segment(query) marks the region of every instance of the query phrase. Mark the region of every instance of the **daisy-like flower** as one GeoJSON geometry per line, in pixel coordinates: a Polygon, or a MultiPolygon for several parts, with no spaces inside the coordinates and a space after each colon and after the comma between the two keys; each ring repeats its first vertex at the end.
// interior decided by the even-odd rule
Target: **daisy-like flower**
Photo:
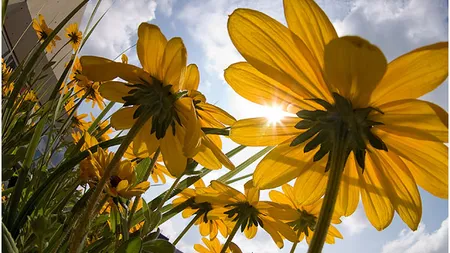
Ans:
{"type": "MultiPolygon", "coordinates": [[[[311,240],[314,233],[315,228],[322,204],[322,199],[321,199],[310,205],[306,206],[299,204],[296,197],[294,188],[288,184],[284,184],[282,187],[282,192],[275,190],[269,191],[269,196],[272,201],[277,203],[287,205],[296,210],[297,210],[298,215],[295,220],[287,220],[288,224],[290,224],[299,237],[299,241],[301,241],[306,237],[307,244],[309,244],[311,240]]],[[[326,239],[326,242],[330,244],[335,244],[335,238],[343,239],[343,237],[339,231],[333,226],[330,226],[328,232],[326,239]]],[[[332,219],[332,223],[337,224],[341,223],[338,214],[334,214],[332,219]]]]}
{"type": "Polygon", "coordinates": [[[78,132],[72,132],[72,134],[71,135],[74,141],[74,143],[78,144],[81,139],[83,142],[83,144],[81,144],[80,151],[84,151],[98,144],[98,143],[97,139],[93,136],[92,136],[86,131],[82,132],[76,131],[78,132]]]}
{"type": "Polygon", "coordinates": [[[298,117],[287,117],[275,126],[267,124],[267,120],[259,118],[241,120],[233,125],[230,136],[235,142],[250,146],[268,146],[277,145],[257,166],[253,178],[255,185],[262,189],[274,188],[297,178],[294,193],[299,204],[308,206],[323,196],[330,173],[328,160],[333,156],[346,156],[341,159],[343,171],[338,190],[332,192],[338,194],[335,210],[346,216],[354,212],[361,197],[367,217],[373,226],[379,230],[386,228],[391,222],[395,211],[410,228],[416,230],[423,210],[417,184],[434,195],[443,198],[448,198],[448,176],[447,147],[443,144],[448,141],[447,112],[435,104],[417,99],[440,85],[448,76],[448,42],[443,42],[419,48],[399,57],[388,64],[381,50],[362,38],[351,36],[338,38],[333,26],[323,11],[311,0],[284,0],[284,8],[288,28],[263,13],[247,9],[238,9],[229,17],[228,26],[229,35],[236,48],[247,61],[231,65],[225,72],[225,78],[234,90],[247,99],[260,104],[275,102],[281,104],[284,110],[291,113],[296,113],[298,117]]]}
{"type": "Polygon", "coordinates": [[[78,24],[76,23],[72,23],[74,24],[71,24],[65,29],[66,33],[66,37],[69,38],[69,43],[71,44],[74,51],[77,51],[80,45],[82,38],[82,32],[78,30],[78,24]]]}
{"type": "MultiPolygon", "coordinates": [[[[225,125],[229,126],[236,122],[236,119],[224,110],[216,106],[206,102],[206,98],[198,89],[200,78],[198,67],[194,64],[189,64],[186,68],[181,80],[181,89],[187,91],[188,97],[192,98],[198,119],[202,128],[225,128],[225,125]]],[[[206,135],[202,134],[202,140],[200,148],[197,155],[192,158],[206,168],[213,170],[222,168],[222,164],[229,169],[234,169],[234,166],[228,158],[221,150],[222,143],[219,135],[206,135]]]]}
{"type": "Polygon", "coordinates": [[[74,85],[78,85],[82,87],[87,85],[84,83],[90,82],[87,78],[86,76],[82,75],[82,65],[81,67],[80,59],[77,57],[76,57],[73,63],[72,67],[72,71],[70,75],[70,79],[71,81],[67,86],[69,89],[73,87],[74,85]]]}
{"type": "Polygon", "coordinates": [[[196,190],[206,188],[202,178],[194,183],[195,189],[188,188],[184,189],[181,193],[177,195],[178,198],[174,199],[172,203],[174,207],[179,205],[188,201],[189,205],[182,211],[182,218],[188,218],[194,215],[198,216],[196,222],[195,220],[195,225],[198,225],[201,236],[208,236],[212,240],[216,238],[219,231],[222,236],[226,238],[231,230],[223,220],[215,219],[209,219],[207,213],[213,209],[213,205],[208,202],[202,202],[196,201],[196,190]]]}
{"type": "Polygon", "coordinates": [[[208,219],[230,220],[236,223],[233,230],[239,227],[248,239],[252,239],[256,234],[259,226],[263,228],[268,233],[279,248],[284,246],[283,237],[292,242],[297,241],[297,236],[290,226],[281,221],[281,219],[294,219],[297,215],[296,211],[286,205],[283,205],[268,201],[259,201],[259,189],[255,188],[252,181],[245,183],[245,194],[242,193],[218,181],[213,180],[209,188],[197,189],[196,202],[205,202],[212,203],[214,208],[207,213],[208,219]]]}
{"type": "MultiPolygon", "coordinates": [[[[194,247],[195,250],[200,253],[220,253],[223,246],[217,238],[211,239],[213,240],[209,240],[206,238],[202,238],[203,244],[206,246],[204,246],[200,244],[195,244],[194,247]]],[[[233,243],[232,242],[228,248],[225,252],[228,253],[242,253],[241,249],[235,244],[233,243]]]]}
{"type": "MultiPolygon", "coordinates": [[[[136,174],[129,160],[122,160],[111,176],[107,185],[107,192],[113,197],[121,196],[128,199],[142,194],[150,187],[150,183],[146,181],[136,184],[136,174]]],[[[91,183],[99,180],[103,175],[104,171],[113,158],[114,153],[106,151],[99,147],[97,151],[93,154],[91,153],[89,157],[80,162],[80,177],[91,183]]]]}
{"type": "MultiPolygon", "coordinates": [[[[75,111],[73,114],[72,121],[72,126],[77,128],[82,131],[87,131],[87,130],[89,127],[89,123],[84,120],[85,117],[87,117],[87,114],[83,114],[77,115],[79,114],[75,111]]],[[[68,115],[70,115],[75,108],[75,107],[74,96],[70,97],[66,104],[65,103],[64,107],[68,115]]]]}
{"type": "MultiPolygon", "coordinates": [[[[33,28],[36,32],[39,41],[42,42],[53,32],[53,29],[49,28],[46,23],[44,18],[43,15],[39,14],[38,17],[38,21],[37,19],[33,19],[33,25],[32,23],[33,28]]],[[[56,41],[62,39],[57,35],[55,35],[53,39],[48,45],[45,50],[49,53],[52,52],[53,47],[57,46],[56,45],[56,41]]]]}
{"type": "Polygon", "coordinates": [[[100,57],[84,56],[80,59],[84,74],[88,79],[102,82],[100,89],[102,96],[111,101],[123,103],[125,107],[114,113],[111,118],[111,124],[116,130],[129,129],[133,126],[139,116],[144,112],[151,112],[151,117],[144,125],[133,140],[134,148],[138,151],[142,149],[151,154],[160,148],[165,165],[172,175],[178,177],[182,175],[186,167],[188,158],[195,156],[200,146],[201,129],[197,119],[192,99],[179,92],[180,88],[180,78],[186,66],[187,55],[185,46],[180,38],[173,38],[168,41],[157,26],[145,23],[141,23],[138,30],[137,53],[143,69],[130,65],[111,61],[100,57]],[[109,81],[117,77],[129,82],[109,81]]]}
{"type": "MultiPolygon", "coordinates": [[[[99,137],[98,137],[101,142],[104,141],[106,141],[110,139],[109,134],[111,134],[114,132],[109,125],[109,120],[105,120],[103,121],[98,123],[96,130],[93,133],[94,137],[100,134],[102,135],[99,137]]],[[[95,118],[93,114],[91,112],[90,114],[91,118],[91,122],[95,121],[95,118]]]]}
{"type": "Polygon", "coordinates": [[[77,82],[74,89],[75,93],[77,97],[81,98],[85,96],[85,99],[88,103],[90,100],[92,104],[92,108],[94,108],[97,104],[101,111],[105,108],[103,98],[99,92],[100,84],[99,82],[86,81],[88,82],[77,82]]]}
{"type": "Polygon", "coordinates": [[[6,85],[12,73],[12,68],[6,65],[6,63],[3,58],[1,59],[2,65],[2,85],[6,85]]]}

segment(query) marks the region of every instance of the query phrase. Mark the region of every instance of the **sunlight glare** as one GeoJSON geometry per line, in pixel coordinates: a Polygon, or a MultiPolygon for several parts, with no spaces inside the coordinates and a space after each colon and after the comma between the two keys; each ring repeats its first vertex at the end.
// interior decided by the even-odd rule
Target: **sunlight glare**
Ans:
{"type": "Polygon", "coordinates": [[[281,109],[281,106],[274,105],[272,106],[264,106],[262,110],[263,115],[267,118],[270,124],[274,124],[281,123],[281,122],[284,117],[289,115],[290,114],[286,112],[281,109]]]}

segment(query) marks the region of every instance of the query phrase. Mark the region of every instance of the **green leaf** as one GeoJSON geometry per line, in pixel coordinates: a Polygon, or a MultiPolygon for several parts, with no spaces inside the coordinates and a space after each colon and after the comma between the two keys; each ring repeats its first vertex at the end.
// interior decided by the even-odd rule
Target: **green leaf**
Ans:
{"type": "Polygon", "coordinates": [[[110,217],[111,229],[112,233],[115,233],[117,228],[118,214],[119,216],[118,212],[116,208],[112,206],[111,208],[110,217]]]}
{"type": "Polygon", "coordinates": [[[157,240],[148,241],[143,244],[143,250],[144,252],[155,253],[163,253],[161,252],[168,253],[174,253],[175,251],[175,247],[169,242],[165,240],[161,239],[155,239],[157,240]]]}
{"type": "MultiPolygon", "coordinates": [[[[142,241],[140,237],[138,235],[137,237],[131,238],[125,242],[117,249],[116,253],[136,253],[141,252],[142,246],[142,241]]],[[[160,252],[165,252],[163,251],[157,251],[160,252]]]]}
{"type": "Polygon", "coordinates": [[[137,165],[135,169],[136,173],[136,180],[135,184],[141,183],[144,179],[144,176],[149,166],[150,166],[151,160],[150,158],[145,158],[137,165]]]}
{"type": "Polygon", "coordinates": [[[2,223],[2,252],[7,253],[17,253],[19,252],[16,246],[15,242],[12,237],[8,230],[3,222],[2,223]]]}

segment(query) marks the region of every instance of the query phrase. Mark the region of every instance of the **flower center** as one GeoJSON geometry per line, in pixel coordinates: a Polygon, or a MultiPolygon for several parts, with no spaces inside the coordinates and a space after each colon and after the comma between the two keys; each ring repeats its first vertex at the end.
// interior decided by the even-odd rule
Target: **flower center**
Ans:
{"type": "Polygon", "coordinates": [[[224,213],[228,215],[228,218],[232,219],[233,222],[240,220],[242,221],[241,226],[241,232],[243,232],[246,228],[248,229],[252,226],[258,226],[259,223],[259,226],[263,227],[263,223],[261,219],[258,217],[261,213],[253,206],[250,203],[246,202],[238,202],[240,203],[230,204],[229,204],[224,207],[234,207],[226,212],[224,213]]]}
{"type": "Polygon", "coordinates": [[[369,114],[374,111],[383,114],[379,109],[371,107],[363,108],[353,108],[351,101],[343,97],[336,93],[332,93],[336,104],[332,104],[322,99],[310,99],[325,108],[327,110],[314,110],[316,111],[302,110],[297,113],[297,117],[303,119],[294,126],[298,129],[303,129],[307,130],[295,138],[290,145],[295,146],[308,141],[304,148],[305,153],[315,149],[320,145],[319,149],[314,156],[313,161],[319,161],[327,154],[329,154],[327,165],[325,171],[328,171],[330,166],[331,152],[333,145],[340,141],[348,141],[347,150],[342,150],[347,158],[352,150],[359,165],[364,172],[365,165],[366,143],[377,149],[387,151],[387,147],[383,141],[377,136],[371,132],[372,126],[381,125],[384,123],[373,121],[369,119],[369,114]]]}
{"type": "Polygon", "coordinates": [[[116,188],[118,184],[119,184],[121,180],[120,177],[119,177],[116,175],[112,176],[110,178],[110,183],[113,188],[116,188]]]}
{"type": "Polygon", "coordinates": [[[300,216],[298,219],[292,222],[288,223],[294,230],[294,231],[299,232],[298,235],[300,235],[300,233],[305,233],[306,237],[307,236],[309,235],[308,227],[310,231],[314,231],[316,226],[317,218],[314,216],[303,210],[296,210],[299,212],[300,216]]]}

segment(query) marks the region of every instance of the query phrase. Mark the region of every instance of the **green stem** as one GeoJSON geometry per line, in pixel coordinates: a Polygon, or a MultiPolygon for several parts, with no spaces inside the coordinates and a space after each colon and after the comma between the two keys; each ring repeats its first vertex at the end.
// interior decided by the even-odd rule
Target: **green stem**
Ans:
{"type": "Polygon", "coordinates": [[[99,123],[103,118],[115,104],[115,102],[109,102],[107,106],[105,108],[91,124],[91,125],[88,129],[88,131],[91,135],[99,123]]]}
{"type": "Polygon", "coordinates": [[[160,210],[165,202],[169,199],[169,197],[176,186],[179,182],[182,176],[181,174],[174,182],[170,188],[167,192],[163,199],[162,200],[159,204],[156,210],[160,210]]]}
{"type": "Polygon", "coordinates": [[[299,229],[297,232],[297,241],[293,243],[292,247],[291,248],[290,253],[294,253],[297,246],[300,241],[299,242],[299,238],[303,230],[304,229],[299,229]]]}
{"type": "Polygon", "coordinates": [[[225,184],[229,185],[229,184],[245,179],[250,177],[253,176],[253,173],[249,173],[249,174],[233,179],[226,181],[225,184]]]}
{"type": "Polygon", "coordinates": [[[91,217],[100,195],[102,193],[108,179],[109,180],[113,170],[115,170],[123,155],[134,138],[145,123],[149,120],[151,116],[151,112],[147,111],[140,115],[140,116],[129,132],[124,139],[111,161],[108,165],[104,172],[93,193],[88,202],[86,210],[81,218],[81,222],[74,234],[70,243],[70,252],[74,253],[78,252],[79,247],[81,246],[86,229],[89,228],[91,217]]]}
{"type": "Polygon", "coordinates": [[[222,248],[220,252],[221,253],[225,253],[235,235],[242,223],[244,219],[242,218],[240,218],[236,223],[222,248]]]}
{"type": "Polygon", "coordinates": [[[348,139],[342,126],[337,131],[331,153],[330,168],[326,191],[316,227],[314,233],[313,237],[309,246],[308,253],[321,253],[324,245],[328,230],[334,210],[341,180],[348,154],[347,150],[348,148],[348,139]]]}
{"type": "Polygon", "coordinates": [[[173,243],[174,247],[182,238],[189,230],[195,223],[200,217],[201,215],[199,212],[190,222],[184,229],[181,233],[175,240],[173,243]]]}

